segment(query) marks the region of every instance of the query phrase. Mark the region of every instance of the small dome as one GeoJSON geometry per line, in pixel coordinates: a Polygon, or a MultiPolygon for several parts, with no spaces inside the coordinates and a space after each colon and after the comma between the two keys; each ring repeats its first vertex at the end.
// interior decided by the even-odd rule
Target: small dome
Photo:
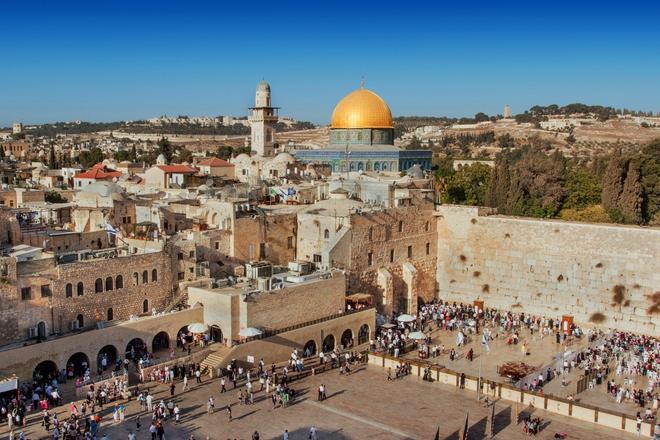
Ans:
{"type": "Polygon", "coordinates": [[[243,153],[242,153],[238,155],[232,160],[235,161],[242,161],[249,160],[250,158],[247,154],[243,153]]]}
{"type": "Polygon", "coordinates": [[[290,154],[286,152],[281,152],[272,160],[279,162],[295,162],[295,158],[290,154]]]}
{"type": "Polygon", "coordinates": [[[270,86],[266,81],[262,79],[258,84],[257,87],[257,91],[266,91],[270,92],[270,86]]]}
{"type": "Polygon", "coordinates": [[[364,89],[358,89],[348,94],[338,103],[333,112],[331,120],[331,128],[336,129],[375,128],[393,128],[393,122],[391,112],[388,106],[382,98],[370,90],[364,89]]]}
{"type": "Polygon", "coordinates": [[[162,153],[160,154],[159,154],[156,161],[157,163],[157,165],[166,165],[167,163],[167,161],[164,155],[162,153]]]}

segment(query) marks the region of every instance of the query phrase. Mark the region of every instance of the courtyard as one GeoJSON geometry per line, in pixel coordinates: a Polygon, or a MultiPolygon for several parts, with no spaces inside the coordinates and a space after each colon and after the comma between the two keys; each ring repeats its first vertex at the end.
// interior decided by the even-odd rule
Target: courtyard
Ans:
{"type": "MultiPolygon", "coordinates": [[[[207,379],[200,385],[193,385],[189,392],[180,393],[181,383],[177,381],[174,400],[182,411],[179,425],[170,420],[165,423],[165,439],[188,439],[192,433],[196,439],[249,439],[255,430],[259,432],[261,439],[280,439],[285,430],[289,431],[290,439],[307,439],[310,426],[316,426],[319,439],[433,439],[439,427],[441,439],[458,439],[468,413],[469,439],[486,439],[488,432],[488,421],[492,408],[478,401],[473,393],[437,383],[429,383],[412,376],[387,382],[385,370],[372,366],[362,366],[349,376],[342,375],[336,370],[304,378],[291,384],[297,393],[296,399],[285,408],[274,408],[270,398],[263,392],[256,392],[254,405],[238,405],[237,392],[228,383],[228,393],[220,393],[219,379],[207,379]],[[326,386],[327,400],[317,402],[317,390],[320,383],[326,386]],[[215,413],[207,414],[206,404],[210,395],[215,398],[215,413]],[[225,409],[228,404],[232,404],[233,421],[229,422],[225,409]]],[[[538,410],[533,410],[533,416],[543,419],[543,428],[537,438],[552,439],[557,432],[568,433],[568,439],[588,439],[597,437],[602,440],[636,438],[632,435],[538,410]]],[[[142,427],[137,436],[138,440],[151,438],[148,429],[150,416],[142,411],[137,401],[133,400],[127,403],[126,420],[122,423],[112,423],[112,405],[107,405],[102,414],[101,434],[107,434],[110,440],[126,439],[130,429],[135,429],[135,416],[140,415],[142,427]]],[[[527,438],[515,421],[517,411],[530,411],[530,408],[514,408],[508,401],[495,402],[495,439],[520,439],[527,438]]],[[[28,418],[27,437],[34,440],[50,438],[41,425],[40,413],[33,413],[28,418]]],[[[149,384],[155,403],[169,400],[168,385],[149,384]]],[[[68,416],[68,404],[54,410],[62,421],[68,416]]],[[[0,431],[1,438],[8,438],[7,428],[5,424],[0,431]]]]}

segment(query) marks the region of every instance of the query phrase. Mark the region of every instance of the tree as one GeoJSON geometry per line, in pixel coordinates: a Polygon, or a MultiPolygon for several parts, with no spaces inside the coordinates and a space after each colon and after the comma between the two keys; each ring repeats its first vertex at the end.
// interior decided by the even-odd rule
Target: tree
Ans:
{"type": "Polygon", "coordinates": [[[95,147],[88,151],[83,151],[79,154],[78,159],[79,163],[85,168],[89,168],[98,163],[104,161],[104,154],[102,150],[96,147],[95,147]]]}
{"type": "Polygon", "coordinates": [[[4,148],[3,146],[0,146],[0,161],[4,161],[5,157],[5,153],[4,148]]]}
{"type": "Polygon", "coordinates": [[[54,146],[53,144],[50,145],[49,156],[49,160],[48,165],[50,169],[57,169],[57,163],[55,155],[54,146]]]}
{"type": "Polygon", "coordinates": [[[130,154],[128,151],[124,150],[118,150],[114,155],[115,160],[120,161],[118,162],[126,161],[130,159],[130,154]]]}
{"type": "Polygon", "coordinates": [[[45,199],[46,202],[53,203],[66,203],[67,201],[59,192],[52,190],[51,191],[47,191],[44,195],[45,199]]]}
{"type": "Polygon", "coordinates": [[[422,147],[422,145],[419,139],[415,136],[413,136],[410,142],[406,147],[407,150],[414,150],[421,149],[422,147]]]}
{"type": "Polygon", "coordinates": [[[509,133],[504,133],[503,135],[498,138],[497,139],[498,145],[502,148],[510,148],[515,146],[514,139],[509,133]]]}
{"type": "Polygon", "coordinates": [[[617,150],[611,156],[604,173],[602,183],[602,188],[601,199],[603,206],[610,216],[614,221],[621,220],[621,215],[619,211],[619,202],[623,188],[627,163],[621,156],[621,151],[617,150]]]}
{"type": "Polygon", "coordinates": [[[135,144],[133,144],[131,148],[129,159],[131,162],[135,162],[137,159],[137,152],[135,144]]]}
{"type": "Polygon", "coordinates": [[[569,209],[583,209],[593,205],[597,205],[601,202],[602,186],[593,172],[584,166],[576,164],[568,169],[565,180],[565,187],[567,191],[566,199],[562,208],[569,209]]]}
{"type": "Polygon", "coordinates": [[[193,156],[192,152],[184,147],[182,147],[178,152],[177,161],[180,163],[184,162],[191,163],[193,160],[193,156]]]}
{"type": "Polygon", "coordinates": [[[639,224],[643,222],[642,211],[643,193],[642,186],[640,181],[641,177],[638,164],[634,161],[629,161],[627,172],[619,202],[619,207],[625,223],[639,224]]]}
{"type": "Polygon", "coordinates": [[[489,121],[489,116],[486,114],[482,112],[479,112],[475,114],[474,119],[476,123],[489,121]]]}
{"type": "Polygon", "coordinates": [[[490,181],[492,170],[490,166],[480,163],[474,163],[474,164],[460,167],[447,181],[445,190],[441,197],[444,203],[474,205],[484,206],[485,200],[486,190],[490,181]]]}
{"type": "Polygon", "coordinates": [[[174,151],[173,147],[170,141],[166,137],[162,137],[157,143],[158,149],[158,154],[163,154],[167,162],[170,163],[172,159],[174,151]]]}

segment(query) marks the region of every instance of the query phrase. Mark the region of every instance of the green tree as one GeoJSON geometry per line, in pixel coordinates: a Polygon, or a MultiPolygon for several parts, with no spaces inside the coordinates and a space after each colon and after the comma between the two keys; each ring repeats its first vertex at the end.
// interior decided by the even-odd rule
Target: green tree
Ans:
{"type": "Polygon", "coordinates": [[[68,201],[58,192],[53,190],[50,191],[48,191],[44,194],[45,200],[46,202],[53,203],[64,203],[68,201]]]}
{"type": "Polygon", "coordinates": [[[422,145],[419,139],[415,136],[413,136],[411,140],[406,147],[407,150],[417,150],[422,148],[422,145]]]}
{"type": "Polygon", "coordinates": [[[158,154],[163,154],[167,162],[170,163],[172,159],[174,153],[174,149],[170,141],[166,137],[162,137],[157,143],[158,149],[158,154]]]}
{"type": "Polygon", "coordinates": [[[619,207],[625,223],[640,224],[643,220],[642,213],[643,191],[641,183],[641,175],[639,169],[639,165],[634,161],[630,161],[628,165],[626,176],[620,197],[619,203],[619,207]]]}
{"type": "Polygon", "coordinates": [[[50,169],[57,169],[57,163],[55,155],[54,146],[52,143],[50,146],[49,154],[49,158],[48,165],[50,169]]]}
{"type": "Polygon", "coordinates": [[[118,150],[114,155],[115,160],[120,162],[130,160],[130,154],[128,151],[124,150],[118,150]]]}
{"type": "Polygon", "coordinates": [[[4,146],[0,146],[0,161],[4,161],[5,157],[5,155],[4,146]]]}
{"type": "Polygon", "coordinates": [[[582,209],[590,206],[599,204],[601,200],[602,186],[593,172],[585,166],[577,165],[569,167],[566,175],[565,186],[567,193],[563,208],[570,209],[582,209]]]}
{"type": "Polygon", "coordinates": [[[486,190],[490,182],[492,170],[490,166],[480,163],[475,163],[471,165],[460,167],[453,175],[448,178],[444,192],[441,196],[441,200],[445,203],[473,205],[484,205],[485,201],[486,190]]]}
{"type": "Polygon", "coordinates": [[[623,187],[627,165],[627,161],[621,157],[621,151],[617,150],[611,156],[604,173],[602,183],[602,187],[601,200],[604,208],[610,215],[614,221],[620,221],[622,220],[619,208],[619,202],[623,187]]]}
{"type": "Polygon", "coordinates": [[[137,152],[135,144],[133,144],[131,148],[131,150],[130,155],[128,160],[132,161],[130,162],[135,162],[137,159],[137,152]]]}
{"type": "Polygon", "coordinates": [[[88,151],[83,151],[79,154],[78,159],[79,162],[83,167],[88,168],[92,167],[94,165],[103,161],[105,157],[103,151],[99,148],[95,147],[88,151]]]}
{"type": "Polygon", "coordinates": [[[191,151],[184,147],[182,147],[178,152],[177,161],[180,163],[184,162],[191,163],[193,160],[193,155],[191,151]]]}

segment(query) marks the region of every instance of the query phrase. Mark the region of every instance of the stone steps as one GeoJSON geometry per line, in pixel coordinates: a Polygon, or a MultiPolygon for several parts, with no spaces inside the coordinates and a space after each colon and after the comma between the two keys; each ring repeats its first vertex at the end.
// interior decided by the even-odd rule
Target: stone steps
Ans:
{"type": "Polygon", "coordinates": [[[213,373],[216,369],[221,367],[228,357],[228,355],[233,349],[219,344],[214,349],[200,364],[200,366],[203,371],[206,370],[213,373]]]}

